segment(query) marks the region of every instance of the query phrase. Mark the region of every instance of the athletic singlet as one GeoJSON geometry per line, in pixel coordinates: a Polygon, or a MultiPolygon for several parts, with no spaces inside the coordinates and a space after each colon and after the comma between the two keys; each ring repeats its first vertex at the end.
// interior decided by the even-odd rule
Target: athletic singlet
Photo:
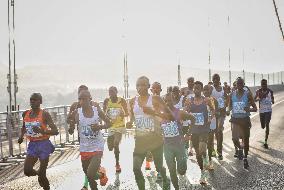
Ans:
{"type": "Polygon", "coordinates": [[[220,109],[225,108],[225,104],[224,91],[223,86],[222,89],[220,92],[216,90],[217,89],[213,86],[212,96],[217,100],[218,104],[218,108],[220,109]]]}
{"type": "Polygon", "coordinates": [[[174,114],[175,121],[170,121],[164,120],[161,125],[162,131],[163,131],[164,143],[167,144],[180,144],[182,141],[183,143],[182,127],[180,123],[179,112],[180,110],[176,108],[175,108],[173,112],[174,114]]]}
{"type": "Polygon", "coordinates": [[[103,136],[100,130],[94,132],[91,127],[92,124],[98,124],[99,122],[99,117],[97,107],[92,106],[93,112],[94,112],[94,116],[91,118],[86,118],[83,114],[82,108],[80,108],[78,109],[79,119],[79,125],[78,130],[79,128],[80,144],[80,152],[94,152],[103,151],[104,149],[104,145],[105,141],[103,138],[103,136]]]}
{"type": "MultiPolygon", "coordinates": [[[[134,105],[133,110],[135,120],[136,132],[136,136],[147,136],[150,132],[150,134],[154,132],[155,131],[155,127],[159,125],[159,123],[155,117],[148,115],[144,113],[142,108],[139,105],[138,100],[138,96],[136,96],[134,105]]],[[[153,108],[152,97],[152,95],[150,95],[146,104],[146,108],[147,107],[153,108]]]]}
{"type": "Polygon", "coordinates": [[[43,119],[43,111],[44,110],[40,109],[39,114],[34,118],[30,118],[30,114],[32,110],[28,110],[25,114],[23,121],[24,121],[26,130],[26,136],[29,140],[30,141],[38,141],[45,140],[49,139],[49,135],[44,135],[40,133],[34,133],[33,128],[33,127],[37,127],[42,129],[45,130],[47,129],[47,126],[44,124],[43,119]]]}
{"type": "Polygon", "coordinates": [[[232,109],[232,117],[235,118],[244,118],[249,116],[250,114],[243,109],[248,106],[248,95],[249,91],[244,91],[244,93],[242,97],[237,97],[237,91],[233,91],[232,96],[232,109]]]}
{"type": "Polygon", "coordinates": [[[123,116],[122,118],[122,113],[124,116],[124,112],[121,99],[119,96],[116,103],[114,103],[109,97],[108,103],[107,101],[106,112],[107,116],[111,119],[112,123],[111,129],[120,128],[125,127],[125,121],[123,116]]]}
{"type": "Polygon", "coordinates": [[[202,97],[203,101],[200,105],[198,105],[194,104],[194,98],[191,98],[191,106],[190,111],[195,118],[196,120],[194,125],[192,125],[192,128],[191,133],[193,134],[197,134],[209,132],[208,117],[208,110],[207,105],[204,99],[206,98],[202,97]]]}
{"type": "Polygon", "coordinates": [[[261,99],[259,102],[259,112],[262,113],[268,112],[272,112],[272,94],[270,89],[267,89],[268,92],[265,98],[261,99]]]}

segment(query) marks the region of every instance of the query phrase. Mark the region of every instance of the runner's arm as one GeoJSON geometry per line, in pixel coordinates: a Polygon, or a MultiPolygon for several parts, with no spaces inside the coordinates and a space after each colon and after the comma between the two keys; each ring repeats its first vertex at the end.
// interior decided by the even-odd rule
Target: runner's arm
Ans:
{"type": "Polygon", "coordinates": [[[274,95],[272,90],[270,90],[271,94],[272,105],[273,104],[275,103],[274,99],[274,95]]]}
{"type": "MultiPolygon", "coordinates": [[[[23,124],[21,130],[20,135],[18,139],[18,143],[21,144],[23,141],[24,134],[26,133],[25,123],[23,120],[23,124]]],[[[22,117],[24,121],[25,116],[27,111],[26,111],[24,113],[23,111],[22,117]]]]}
{"type": "Polygon", "coordinates": [[[128,117],[129,116],[127,104],[126,100],[122,98],[121,101],[124,112],[124,117],[128,117]]]}
{"type": "Polygon", "coordinates": [[[105,129],[107,129],[111,127],[111,122],[110,120],[104,113],[101,109],[99,105],[97,107],[99,117],[104,121],[104,125],[100,125],[96,126],[98,127],[98,130],[105,129]]]}
{"type": "Polygon", "coordinates": [[[257,112],[257,107],[254,100],[252,93],[248,93],[248,97],[249,103],[251,107],[249,107],[248,111],[251,112],[257,112]]]}
{"type": "Polygon", "coordinates": [[[153,96],[153,104],[155,111],[155,115],[161,118],[166,119],[172,121],[174,121],[175,120],[174,115],[172,111],[170,109],[166,104],[163,99],[159,96],[153,96]]]}
{"type": "Polygon", "coordinates": [[[47,129],[40,132],[40,133],[48,135],[58,135],[59,133],[57,128],[52,119],[50,114],[48,112],[44,111],[43,112],[43,119],[46,124],[47,124],[50,129],[47,129]]]}
{"type": "Polygon", "coordinates": [[[254,100],[255,102],[259,101],[259,90],[257,90],[255,94],[254,100]]]}
{"type": "Polygon", "coordinates": [[[190,113],[188,113],[185,111],[181,110],[180,112],[180,116],[181,120],[185,121],[186,120],[190,120],[192,125],[194,125],[196,120],[194,116],[190,113]]]}
{"type": "Polygon", "coordinates": [[[132,98],[129,102],[130,111],[129,109],[130,115],[130,121],[126,123],[126,128],[131,129],[133,127],[133,123],[135,119],[134,116],[133,110],[134,104],[134,100],[136,99],[132,98]]]}
{"type": "Polygon", "coordinates": [[[103,110],[105,114],[107,110],[107,105],[109,100],[110,99],[106,98],[103,103],[103,110]]]}

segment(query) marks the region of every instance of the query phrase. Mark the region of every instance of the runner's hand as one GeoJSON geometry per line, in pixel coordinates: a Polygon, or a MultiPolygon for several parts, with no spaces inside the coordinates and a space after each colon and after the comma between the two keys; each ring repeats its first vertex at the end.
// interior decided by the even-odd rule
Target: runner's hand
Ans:
{"type": "Polygon", "coordinates": [[[243,109],[247,112],[250,112],[250,107],[246,107],[243,109]]]}
{"type": "Polygon", "coordinates": [[[188,141],[191,140],[191,135],[186,134],[184,137],[184,141],[188,141]]]}
{"type": "Polygon", "coordinates": [[[74,132],[74,128],[73,127],[69,127],[68,132],[71,136],[74,132]]]}
{"type": "Polygon", "coordinates": [[[44,131],[41,127],[33,126],[33,132],[35,133],[39,133],[43,134],[44,132],[44,131]]]}
{"type": "Polygon", "coordinates": [[[18,144],[21,144],[23,141],[23,137],[19,137],[18,140],[18,144]]]}
{"type": "Polygon", "coordinates": [[[133,127],[133,123],[131,122],[127,122],[126,124],[126,128],[129,129],[131,129],[133,127]]]}
{"type": "Polygon", "coordinates": [[[155,115],[155,111],[150,107],[143,107],[143,112],[146,114],[151,115],[155,115]]]}

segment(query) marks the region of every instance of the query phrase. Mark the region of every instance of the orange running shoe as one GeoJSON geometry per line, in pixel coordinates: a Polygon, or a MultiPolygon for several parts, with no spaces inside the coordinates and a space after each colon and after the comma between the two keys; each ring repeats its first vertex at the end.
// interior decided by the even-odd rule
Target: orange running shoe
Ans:
{"type": "Polygon", "coordinates": [[[151,162],[147,161],[146,162],[145,170],[151,170],[151,162]]]}
{"type": "Polygon", "coordinates": [[[105,168],[104,167],[100,167],[99,172],[101,175],[100,180],[100,184],[101,186],[105,186],[106,185],[108,181],[108,177],[107,177],[105,168]]]}
{"type": "Polygon", "coordinates": [[[116,166],[116,173],[120,173],[121,171],[121,169],[120,164],[116,164],[115,168],[116,166]]]}

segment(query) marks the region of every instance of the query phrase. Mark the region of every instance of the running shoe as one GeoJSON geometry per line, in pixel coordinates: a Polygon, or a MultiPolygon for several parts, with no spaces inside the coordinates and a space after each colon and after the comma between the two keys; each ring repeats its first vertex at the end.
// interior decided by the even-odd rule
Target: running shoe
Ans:
{"type": "Polygon", "coordinates": [[[208,170],[212,170],[210,171],[214,170],[214,166],[212,161],[209,161],[208,170]]]}
{"type": "Polygon", "coordinates": [[[120,164],[116,164],[115,169],[116,167],[116,173],[120,173],[121,171],[121,169],[120,164]]]}
{"type": "Polygon", "coordinates": [[[203,158],[203,167],[207,170],[208,170],[209,166],[208,158],[206,157],[207,158],[203,158]]]}
{"type": "Polygon", "coordinates": [[[87,190],[89,189],[85,186],[83,186],[81,190],[87,190]]]}
{"type": "Polygon", "coordinates": [[[223,158],[222,154],[219,154],[218,157],[219,160],[223,160],[223,158]]]}
{"type": "Polygon", "coordinates": [[[191,149],[188,153],[188,156],[193,156],[193,151],[191,149]]]}
{"type": "Polygon", "coordinates": [[[203,169],[201,172],[201,177],[199,181],[201,185],[206,185],[207,184],[206,175],[205,171],[203,169]]]}
{"type": "Polygon", "coordinates": [[[238,154],[239,156],[238,151],[239,150],[236,150],[234,154],[234,158],[238,158],[238,154]]]}
{"type": "Polygon", "coordinates": [[[247,169],[249,168],[249,165],[247,159],[245,157],[244,162],[244,168],[247,169]]]}
{"type": "Polygon", "coordinates": [[[147,161],[146,162],[145,170],[151,170],[151,162],[147,161]]]}
{"type": "Polygon", "coordinates": [[[163,179],[161,174],[159,173],[161,172],[158,172],[156,181],[159,182],[161,182],[163,179]]]}
{"type": "Polygon", "coordinates": [[[239,149],[238,154],[238,156],[239,160],[243,160],[243,149],[239,149]]]}
{"type": "Polygon", "coordinates": [[[268,144],[267,143],[263,143],[265,144],[263,145],[265,149],[268,149],[268,144]]]}
{"type": "Polygon", "coordinates": [[[214,148],[212,152],[212,157],[216,157],[217,154],[214,148]]]}
{"type": "Polygon", "coordinates": [[[107,177],[105,168],[104,167],[100,167],[99,172],[101,175],[100,180],[100,184],[101,186],[105,186],[106,185],[108,181],[108,177],[107,177]]]}

